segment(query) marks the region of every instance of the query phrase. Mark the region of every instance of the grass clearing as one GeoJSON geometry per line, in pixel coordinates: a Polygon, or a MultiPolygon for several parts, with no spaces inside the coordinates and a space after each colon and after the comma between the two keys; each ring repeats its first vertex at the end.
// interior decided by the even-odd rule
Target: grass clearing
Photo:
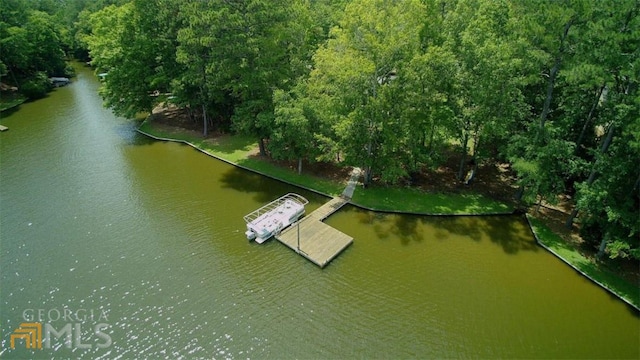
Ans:
{"type": "Polygon", "coordinates": [[[432,193],[425,192],[418,189],[406,188],[380,187],[371,187],[363,191],[356,191],[354,195],[353,202],[376,210],[385,211],[398,211],[431,214],[480,214],[511,213],[513,210],[510,206],[485,197],[479,194],[454,194],[432,193]]]}
{"type": "Polygon", "coordinates": [[[299,174],[288,169],[276,165],[267,161],[262,160],[258,158],[250,158],[246,159],[243,159],[237,162],[238,164],[281,180],[290,183],[314,190],[331,196],[339,195],[343,190],[346,184],[323,179],[312,175],[303,174],[299,174]]]}

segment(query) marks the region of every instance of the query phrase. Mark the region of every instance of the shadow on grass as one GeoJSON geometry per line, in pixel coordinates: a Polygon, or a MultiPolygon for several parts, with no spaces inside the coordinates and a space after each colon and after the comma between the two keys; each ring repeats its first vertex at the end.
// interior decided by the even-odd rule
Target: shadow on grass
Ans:
{"type": "Polygon", "coordinates": [[[285,182],[291,183],[293,185],[315,190],[328,195],[336,195],[342,192],[344,185],[338,183],[330,180],[320,178],[316,176],[307,174],[306,173],[300,174],[287,168],[279,166],[261,158],[255,157],[252,157],[238,161],[238,164],[273,177],[285,182]]]}
{"type": "Polygon", "coordinates": [[[248,152],[255,148],[256,140],[252,138],[244,136],[234,135],[235,136],[227,135],[223,135],[213,139],[209,139],[203,140],[204,144],[202,145],[208,145],[214,150],[221,153],[226,154],[233,154],[239,152],[247,153],[248,152]]]}
{"type": "Polygon", "coordinates": [[[233,154],[239,152],[245,153],[250,151],[255,147],[256,143],[255,139],[247,136],[222,134],[215,137],[204,137],[197,132],[155,123],[151,120],[147,119],[139,127],[140,130],[149,134],[162,138],[185,141],[189,142],[206,150],[210,150],[224,154],[233,154]]]}
{"type": "MultiPolygon", "coordinates": [[[[236,136],[226,135],[221,135],[215,138],[205,138],[192,131],[181,129],[175,129],[165,125],[159,124],[155,124],[147,118],[139,127],[140,131],[163,140],[189,143],[201,150],[208,152],[225,160],[236,163],[242,163],[255,146],[256,142],[249,137],[237,135],[236,136]]],[[[149,143],[144,141],[140,144],[145,145],[149,143]]]]}
{"type": "Polygon", "coordinates": [[[305,174],[299,175],[289,169],[277,166],[257,155],[257,145],[255,140],[251,137],[239,135],[223,135],[213,138],[204,138],[191,132],[180,129],[176,130],[166,126],[161,126],[145,121],[140,127],[141,131],[160,138],[169,139],[188,142],[196,147],[224,160],[267,175],[285,182],[298,186],[316,190],[328,194],[339,194],[342,190],[342,185],[336,182],[305,174]]]}

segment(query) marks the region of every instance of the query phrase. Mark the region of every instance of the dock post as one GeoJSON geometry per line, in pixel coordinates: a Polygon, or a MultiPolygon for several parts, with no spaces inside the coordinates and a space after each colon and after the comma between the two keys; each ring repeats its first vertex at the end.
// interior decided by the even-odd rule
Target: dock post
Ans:
{"type": "Polygon", "coordinates": [[[298,219],[297,224],[297,252],[300,253],[300,219],[298,219]]]}

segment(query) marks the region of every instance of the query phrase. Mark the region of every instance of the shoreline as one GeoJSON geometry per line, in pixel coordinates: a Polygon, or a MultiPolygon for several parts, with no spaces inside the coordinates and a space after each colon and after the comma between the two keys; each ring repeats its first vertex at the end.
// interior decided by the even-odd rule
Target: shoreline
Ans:
{"type": "MultiPolygon", "coordinates": [[[[180,143],[188,145],[201,152],[209,156],[239,168],[253,172],[287,184],[301,188],[329,198],[333,197],[336,194],[332,194],[281,178],[253,168],[228,160],[184,139],[178,139],[159,136],[145,131],[138,127],[136,131],[155,140],[180,143]]],[[[468,216],[500,216],[517,215],[518,211],[514,209],[510,211],[493,211],[473,213],[474,212],[420,212],[404,210],[386,209],[373,207],[356,202],[351,199],[348,204],[364,210],[382,213],[405,215],[430,216],[437,217],[468,216]]],[[[141,125],[147,122],[145,119],[141,125]]]]}
{"type": "MultiPolygon", "coordinates": [[[[137,128],[136,131],[146,136],[159,141],[174,142],[188,145],[197,150],[209,156],[233,166],[291,185],[317,194],[332,199],[333,195],[299,184],[266,173],[231,161],[210,152],[188,141],[180,139],[175,139],[158,136],[137,128]]],[[[516,209],[510,212],[496,212],[474,213],[441,213],[415,212],[402,210],[382,209],[372,207],[355,202],[351,199],[348,204],[363,210],[386,214],[409,215],[421,216],[442,217],[450,217],[463,216],[468,217],[473,216],[477,217],[484,216],[504,216],[519,215],[516,209]]]]}
{"type": "MultiPolygon", "coordinates": [[[[247,167],[224,158],[210,152],[185,140],[179,139],[166,138],[151,134],[142,130],[141,130],[139,126],[136,130],[137,132],[156,140],[169,142],[173,142],[180,143],[188,145],[197,150],[209,156],[233,166],[279,181],[286,183],[290,185],[299,187],[311,192],[330,198],[332,197],[332,195],[301,185],[293,183],[284,179],[278,178],[272,175],[262,172],[258,170],[247,167]]],[[[145,120],[143,124],[147,121],[145,120]]]]}
{"type": "Polygon", "coordinates": [[[0,106],[0,113],[3,113],[8,112],[14,110],[29,100],[25,97],[22,98],[16,99],[12,101],[5,103],[4,102],[2,106],[0,106]],[[6,107],[4,106],[6,103],[6,107]]]}
{"type": "Polygon", "coordinates": [[[640,313],[640,306],[624,296],[618,293],[605,283],[598,280],[581,269],[575,264],[566,259],[556,251],[549,245],[545,244],[546,243],[539,238],[539,231],[536,231],[536,226],[531,223],[531,215],[527,214],[525,216],[528,225],[531,230],[537,244],[543,248],[577,272],[602,288],[612,295],[615,296],[640,313]]]}
{"type": "MultiPolygon", "coordinates": [[[[623,291],[617,292],[614,286],[609,285],[596,279],[582,270],[576,265],[561,255],[539,238],[545,236],[535,229],[538,227],[532,224],[529,214],[522,214],[513,208],[510,212],[479,212],[475,213],[465,212],[438,213],[409,211],[405,210],[389,209],[381,209],[357,203],[351,199],[348,204],[364,210],[380,213],[423,216],[442,217],[467,216],[512,216],[523,215],[536,243],[551,254],[559,259],[583,276],[609,293],[615,296],[634,309],[635,311],[640,312],[640,297],[632,299],[625,297],[623,291]]],[[[307,186],[284,179],[257,169],[252,168],[224,158],[209,151],[186,140],[166,137],[152,134],[142,129],[144,125],[150,126],[150,120],[152,115],[150,115],[135,129],[140,133],[155,140],[180,143],[188,145],[201,152],[209,156],[222,161],[233,166],[256,173],[260,175],[298,187],[326,197],[332,197],[333,195],[307,186]]],[[[574,248],[572,251],[577,252],[574,248]]],[[[604,270],[596,270],[602,272],[604,270]]]]}

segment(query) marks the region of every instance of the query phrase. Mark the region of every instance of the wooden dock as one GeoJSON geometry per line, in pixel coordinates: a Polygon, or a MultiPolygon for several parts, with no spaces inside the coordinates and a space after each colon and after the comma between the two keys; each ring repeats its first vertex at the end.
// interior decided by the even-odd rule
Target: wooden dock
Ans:
{"type": "Polygon", "coordinates": [[[274,237],[279,241],[322,268],[349,246],[353,242],[353,238],[326,224],[323,221],[350,201],[361,175],[361,170],[355,167],[351,173],[350,178],[346,187],[341,195],[334,198],[283,231],[274,237]]]}
{"type": "Polygon", "coordinates": [[[326,224],[322,221],[349,202],[347,199],[339,195],[331,200],[275,236],[276,239],[309,260],[322,268],[349,246],[353,242],[353,238],[326,224]]]}
{"type": "Polygon", "coordinates": [[[315,220],[321,221],[325,220],[325,219],[338,210],[343,206],[348,203],[348,199],[341,196],[337,196],[317,209],[306,217],[317,219],[315,220]]]}

